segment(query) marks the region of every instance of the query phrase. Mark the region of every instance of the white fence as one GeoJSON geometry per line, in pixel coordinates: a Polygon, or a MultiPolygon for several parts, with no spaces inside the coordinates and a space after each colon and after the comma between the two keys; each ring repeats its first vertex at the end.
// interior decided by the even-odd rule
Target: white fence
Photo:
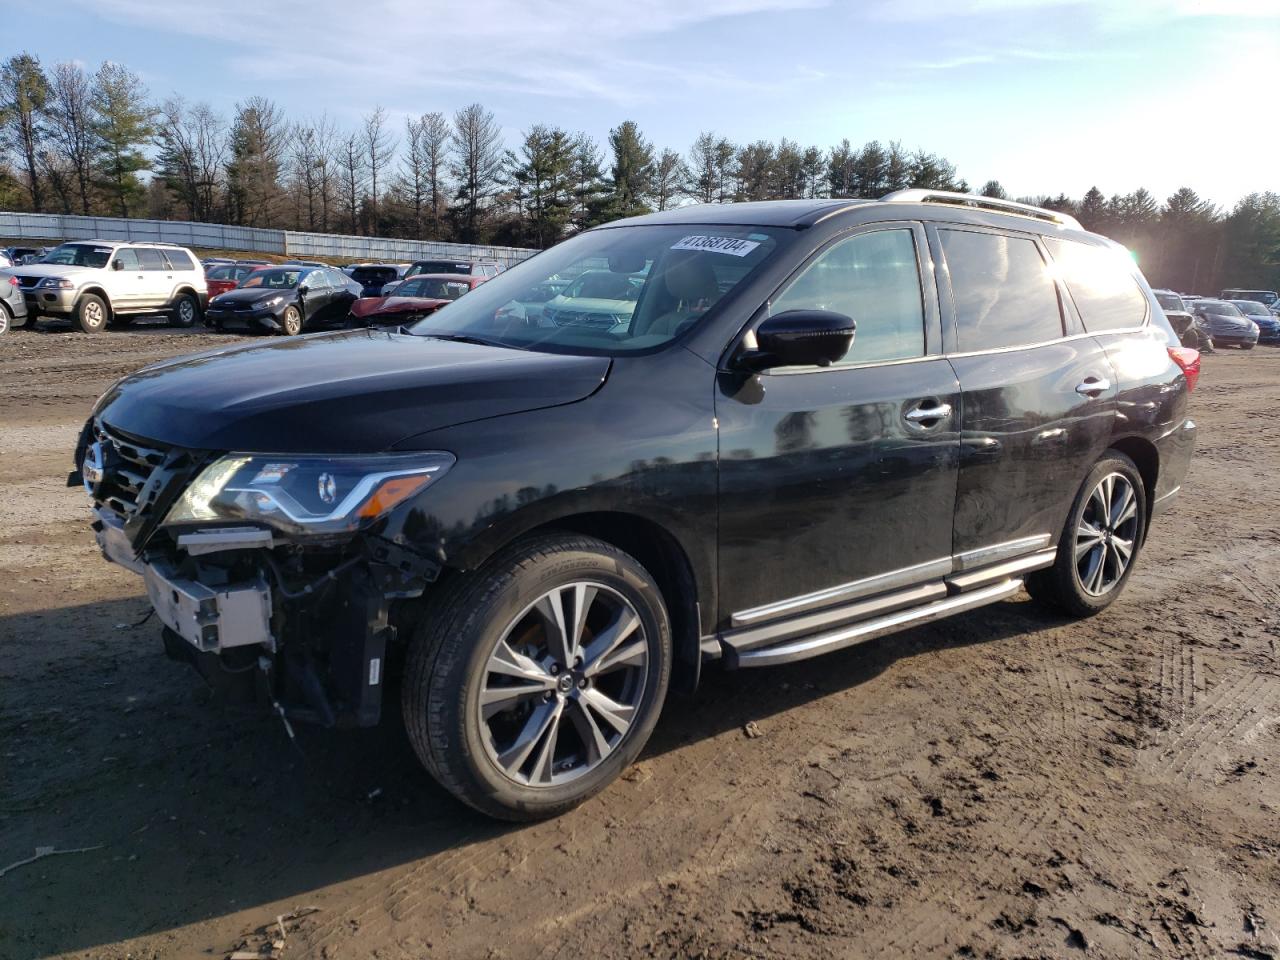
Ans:
{"type": "Polygon", "coordinates": [[[84,239],[160,241],[201,248],[279,254],[302,258],[319,256],[351,260],[381,260],[404,261],[435,257],[473,259],[494,259],[508,267],[538,252],[530,249],[388,238],[364,237],[276,230],[207,223],[6,212],[0,210],[0,238],[37,242],[84,239]]]}

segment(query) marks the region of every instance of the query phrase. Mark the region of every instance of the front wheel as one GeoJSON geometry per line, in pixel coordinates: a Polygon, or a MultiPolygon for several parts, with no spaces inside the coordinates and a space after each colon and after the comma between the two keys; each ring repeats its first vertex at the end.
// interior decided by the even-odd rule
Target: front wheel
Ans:
{"type": "Polygon", "coordinates": [[[1058,608],[1072,616],[1085,617],[1100,612],[1114,602],[1127,582],[1139,555],[1146,529],[1147,499],[1142,477],[1131,459],[1118,451],[1109,451],[1090,472],[1078,494],[1059,542],[1057,555],[1053,567],[1030,574],[1026,581],[1028,592],[1036,599],[1058,608]]]}
{"type": "Polygon", "coordinates": [[[289,305],[285,309],[281,318],[281,325],[283,333],[288,336],[295,336],[301,333],[303,325],[302,317],[300,312],[296,306],[289,305]]]}
{"type": "Polygon", "coordinates": [[[534,820],[561,814],[607,786],[635,759],[652,732],[665,698],[672,660],[670,628],[663,600],[649,572],[629,555],[605,542],[573,534],[552,534],[518,542],[473,574],[444,587],[444,595],[427,614],[410,650],[403,691],[404,720],[416,754],[438,781],[462,801],[490,816],[511,820],[534,820]]]}
{"type": "Polygon", "coordinates": [[[1240,345],[1242,350],[1251,350],[1255,347],[1255,343],[1245,342],[1240,345]]]}
{"type": "Polygon", "coordinates": [[[85,294],[79,301],[75,310],[75,325],[84,333],[96,333],[102,331],[107,325],[110,318],[110,314],[105,302],[95,294],[85,294]]]}

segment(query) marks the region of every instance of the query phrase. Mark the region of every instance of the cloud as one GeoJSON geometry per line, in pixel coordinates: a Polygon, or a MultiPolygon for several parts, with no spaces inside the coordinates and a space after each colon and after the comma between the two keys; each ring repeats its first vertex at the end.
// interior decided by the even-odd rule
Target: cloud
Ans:
{"type": "Polygon", "coordinates": [[[1118,3],[1113,0],[875,0],[866,10],[873,19],[896,21],[944,21],[959,18],[1079,7],[1083,14],[1103,26],[1129,26],[1177,19],[1199,17],[1262,19],[1280,19],[1280,0],[1124,0],[1118,3]]]}
{"type": "MultiPolygon", "coordinates": [[[[355,13],[349,0],[275,0],[266,14],[259,0],[205,0],[198,16],[174,0],[75,0],[87,13],[148,30],[199,36],[241,48],[231,59],[234,69],[262,79],[339,75],[386,92],[385,100],[435,87],[602,100],[621,105],[645,101],[659,78],[683,88],[748,91],[762,84],[750,70],[734,72],[706,67],[697,57],[678,64],[637,56],[636,47],[678,33],[686,50],[699,38],[711,50],[721,22],[748,15],[782,15],[825,6],[826,0],[651,0],[641,8],[604,0],[473,0],[459,13],[404,0],[364,0],[355,13]]],[[[774,78],[772,84],[813,80],[812,71],[797,70],[774,78]]]]}

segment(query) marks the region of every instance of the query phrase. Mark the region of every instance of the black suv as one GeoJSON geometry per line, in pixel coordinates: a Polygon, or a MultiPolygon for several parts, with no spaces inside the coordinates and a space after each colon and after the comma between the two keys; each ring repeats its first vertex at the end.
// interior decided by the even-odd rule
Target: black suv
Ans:
{"type": "Polygon", "coordinates": [[[80,440],[72,481],[88,489],[105,555],[143,575],[169,650],[232,696],[254,697],[285,717],[341,726],[378,722],[387,674],[399,674],[404,722],[423,764],[461,800],[493,816],[525,820],[557,814],[605,786],[640,753],[672,684],[691,690],[709,660],[737,669],[795,661],[1012,596],[1021,589],[1077,617],[1109,606],[1131,576],[1151,518],[1175,498],[1189,466],[1196,428],[1186,413],[1199,355],[1180,346],[1151,291],[1124,250],[1057,213],[969,196],[907,191],[876,201],[820,200],[686,207],[589,230],[500,275],[404,331],[362,330],[225,349],[155,365],[114,385],[98,402],[80,440]],[[610,324],[606,300],[582,304],[592,323],[554,322],[518,309],[541,284],[605,270],[641,287],[610,324]]]}

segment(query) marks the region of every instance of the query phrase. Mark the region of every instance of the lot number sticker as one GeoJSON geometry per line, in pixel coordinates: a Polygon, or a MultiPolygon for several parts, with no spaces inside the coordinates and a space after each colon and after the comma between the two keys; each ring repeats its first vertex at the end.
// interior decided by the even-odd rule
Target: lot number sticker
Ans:
{"type": "Polygon", "coordinates": [[[759,246],[759,242],[729,237],[724,237],[700,235],[686,236],[672,246],[672,250],[697,250],[721,253],[739,257],[745,256],[759,246]]]}

